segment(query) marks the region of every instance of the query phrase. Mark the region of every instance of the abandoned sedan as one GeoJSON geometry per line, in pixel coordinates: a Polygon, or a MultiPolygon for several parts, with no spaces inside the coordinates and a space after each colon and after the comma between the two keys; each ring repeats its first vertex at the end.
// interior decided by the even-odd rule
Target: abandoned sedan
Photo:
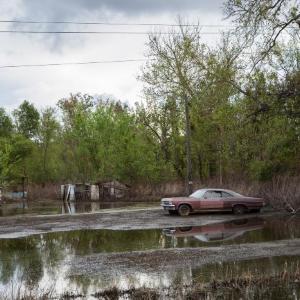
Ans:
{"type": "Polygon", "coordinates": [[[171,214],[178,214],[182,216],[188,216],[190,213],[195,212],[206,211],[204,212],[213,211],[231,211],[236,214],[241,214],[252,211],[255,212],[259,212],[260,210],[265,204],[264,200],[260,198],[247,197],[230,190],[220,189],[201,189],[196,191],[188,197],[183,197],[163,198],[161,201],[161,206],[171,214]]]}

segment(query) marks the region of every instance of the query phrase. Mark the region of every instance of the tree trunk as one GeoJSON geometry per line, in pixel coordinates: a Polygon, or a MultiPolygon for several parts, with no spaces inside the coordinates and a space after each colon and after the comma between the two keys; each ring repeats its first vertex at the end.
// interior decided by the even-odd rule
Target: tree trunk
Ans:
{"type": "Polygon", "coordinates": [[[190,122],[189,105],[189,101],[186,95],[184,95],[185,116],[186,134],[185,139],[186,137],[186,154],[187,166],[186,185],[186,191],[187,195],[191,194],[193,190],[192,171],[191,149],[191,126],[190,122]]]}

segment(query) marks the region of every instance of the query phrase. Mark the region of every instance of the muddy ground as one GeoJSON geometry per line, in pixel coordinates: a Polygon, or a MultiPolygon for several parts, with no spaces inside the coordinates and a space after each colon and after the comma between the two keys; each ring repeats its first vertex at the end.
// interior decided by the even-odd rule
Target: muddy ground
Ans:
{"type": "MultiPolygon", "coordinates": [[[[250,214],[239,216],[235,216],[229,213],[225,214],[215,213],[217,214],[196,214],[188,217],[170,216],[160,208],[155,209],[146,209],[124,210],[96,213],[92,213],[69,215],[30,216],[0,217],[0,238],[14,238],[50,232],[55,232],[88,229],[108,229],[119,230],[142,229],[149,229],[170,227],[191,226],[198,226],[227,221],[235,219],[258,216],[255,214],[250,214]]],[[[271,216],[272,213],[260,214],[260,216],[271,216]]]]}
{"type": "Polygon", "coordinates": [[[285,240],[269,242],[233,245],[227,245],[216,247],[210,247],[175,249],[169,249],[145,251],[139,251],[118,253],[104,254],[97,254],[82,256],[77,256],[71,263],[70,275],[95,275],[110,276],[112,273],[122,275],[139,272],[146,273],[161,273],[172,270],[185,268],[188,264],[194,268],[209,264],[215,263],[246,260],[269,257],[282,256],[300,256],[300,239],[293,240],[285,240]]]}

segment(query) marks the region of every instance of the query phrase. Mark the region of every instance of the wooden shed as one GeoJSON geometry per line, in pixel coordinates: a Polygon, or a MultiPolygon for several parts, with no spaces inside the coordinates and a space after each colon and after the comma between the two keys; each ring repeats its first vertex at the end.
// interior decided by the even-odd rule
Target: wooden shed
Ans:
{"type": "Polygon", "coordinates": [[[119,181],[114,180],[112,181],[99,182],[95,184],[89,184],[83,183],[71,184],[61,185],[61,199],[69,201],[88,201],[111,200],[115,200],[127,197],[129,194],[130,187],[127,185],[119,182],[119,181]]]}
{"type": "Polygon", "coordinates": [[[130,187],[131,186],[118,182],[120,181],[114,180],[113,181],[98,183],[99,187],[100,200],[101,199],[119,199],[127,197],[129,193],[130,187]]]}

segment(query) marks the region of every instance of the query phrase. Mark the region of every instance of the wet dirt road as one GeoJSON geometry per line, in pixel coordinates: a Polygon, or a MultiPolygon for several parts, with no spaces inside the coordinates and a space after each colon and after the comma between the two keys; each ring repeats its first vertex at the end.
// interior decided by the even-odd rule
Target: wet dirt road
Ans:
{"type": "MultiPolygon", "coordinates": [[[[249,214],[240,216],[236,216],[232,214],[196,214],[188,217],[170,216],[165,212],[159,208],[155,209],[139,209],[125,210],[109,211],[98,213],[89,213],[69,215],[30,216],[24,216],[4,217],[0,218],[0,238],[14,238],[28,236],[35,234],[54,232],[68,231],[86,229],[109,229],[118,230],[141,229],[146,229],[186,226],[198,226],[230,220],[248,217],[255,217],[257,214],[249,214]]],[[[265,216],[272,215],[271,212],[266,214],[260,214],[260,216],[265,216]]]]}

